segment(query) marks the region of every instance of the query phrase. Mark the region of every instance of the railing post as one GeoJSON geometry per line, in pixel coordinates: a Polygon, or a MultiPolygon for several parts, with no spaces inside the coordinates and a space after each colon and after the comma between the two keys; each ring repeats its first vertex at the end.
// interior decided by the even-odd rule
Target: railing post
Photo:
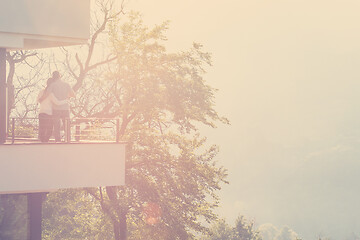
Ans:
{"type": "MultiPolygon", "coordinates": [[[[64,142],[67,142],[67,138],[68,140],[67,135],[67,118],[62,118],[62,120],[61,120],[63,124],[64,136],[64,142]]],[[[61,124],[60,127],[60,139],[62,139],[61,132],[61,124]]]]}
{"type": "Polygon", "coordinates": [[[12,118],[12,144],[14,144],[15,140],[15,118],[12,118]]]}
{"type": "Polygon", "coordinates": [[[65,139],[67,143],[70,143],[71,141],[71,129],[70,120],[71,119],[67,118],[65,120],[65,139]]]}
{"type": "Polygon", "coordinates": [[[119,134],[120,128],[120,120],[118,119],[116,119],[116,143],[119,143],[119,138],[120,138],[119,134]]]}
{"type": "Polygon", "coordinates": [[[75,131],[75,141],[79,142],[80,140],[80,134],[81,136],[80,131],[80,125],[78,124],[76,124],[75,131]]]}

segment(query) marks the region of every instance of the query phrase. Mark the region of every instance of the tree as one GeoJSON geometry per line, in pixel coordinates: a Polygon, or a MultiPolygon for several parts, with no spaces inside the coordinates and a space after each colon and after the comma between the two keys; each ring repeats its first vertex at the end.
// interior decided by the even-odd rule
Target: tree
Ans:
{"type": "Polygon", "coordinates": [[[235,229],[235,235],[241,240],[261,240],[261,238],[259,232],[260,231],[254,230],[254,223],[252,222],[247,222],[245,218],[243,216],[239,216],[236,221],[234,231],[235,229]]]}
{"type": "Polygon", "coordinates": [[[212,210],[218,202],[215,192],[220,189],[220,183],[225,181],[226,173],[224,169],[215,165],[213,161],[218,147],[212,146],[202,154],[198,152],[206,140],[201,138],[197,130],[197,124],[202,123],[213,127],[216,121],[227,123],[227,120],[219,117],[213,107],[214,89],[207,85],[202,77],[204,70],[204,64],[211,64],[210,54],[203,52],[200,44],[195,44],[190,51],[169,54],[161,43],[165,38],[164,33],[168,26],[167,22],[149,30],[143,23],[139,14],[130,14],[128,23],[118,27],[114,22],[111,29],[111,41],[117,61],[103,80],[96,83],[103,93],[98,95],[98,101],[93,103],[91,109],[100,108],[103,117],[113,116],[121,118],[120,136],[122,140],[132,143],[127,161],[126,187],[108,187],[104,189],[90,191],[94,198],[101,202],[102,209],[110,218],[114,226],[115,239],[120,239],[125,218],[131,231],[130,239],[136,239],[145,234],[150,239],[187,239],[193,237],[193,231],[206,232],[200,220],[213,221],[216,217],[212,210]],[[157,224],[152,225],[145,222],[144,204],[157,204],[162,216],[154,217],[157,224]],[[209,202],[209,196],[215,200],[213,203],[209,202]]]}
{"type": "Polygon", "coordinates": [[[83,190],[76,190],[62,190],[49,194],[43,205],[43,232],[42,236],[44,240],[61,239],[78,239],[99,240],[112,239],[111,229],[111,225],[102,213],[99,204],[97,204],[91,196],[83,190]]]}
{"type": "Polygon", "coordinates": [[[259,228],[258,230],[260,231],[261,235],[264,240],[301,240],[301,239],[297,233],[293,230],[287,226],[284,226],[279,229],[275,226],[272,224],[268,223],[266,224],[262,224],[259,228]]]}
{"type": "Polygon", "coordinates": [[[288,227],[286,226],[282,228],[280,232],[276,238],[278,240],[296,240],[298,239],[298,235],[291,229],[288,227]]]}
{"type": "Polygon", "coordinates": [[[236,220],[235,225],[234,227],[230,227],[226,222],[226,221],[222,219],[218,221],[213,225],[212,226],[208,235],[203,238],[203,240],[260,240],[262,239],[258,231],[254,229],[254,223],[252,222],[248,222],[243,216],[239,216],[236,220]]]}
{"type": "Polygon", "coordinates": [[[200,123],[214,127],[216,122],[228,123],[226,119],[219,117],[214,108],[214,89],[205,84],[203,77],[205,66],[211,64],[210,54],[203,52],[201,44],[195,44],[189,51],[178,53],[168,53],[161,43],[166,39],[164,34],[168,26],[168,22],[149,30],[143,23],[139,14],[129,14],[129,22],[119,26],[113,21],[110,30],[111,36],[112,52],[116,59],[115,63],[110,61],[101,66],[107,66],[107,73],[91,82],[94,72],[88,72],[90,78],[84,78],[78,92],[79,97],[73,112],[75,116],[119,117],[121,121],[120,136],[123,141],[129,142],[125,187],[110,187],[87,190],[99,203],[103,212],[112,223],[115,239],[121,239],[126,226],[129,230],[129,239],[138,239],[146,234],[148,239],[188,239],[193,237],[195,232],[204,232],[208,229],[202,224],[203,220],[210,222],[216,219],[216,215],[211,211],[219,204],[216,192],[225,181],[226,171],[213,162],[218,150],[216,146],[204,149],[205,138],[200,137],[197,127],[200,123]],[[158,208],[155,212],[145,210],[148,205],[158,208]]]}
{"type": "MultiPolygon", "coordinates": [[[[220,117],[214,109],[214,89],[206,84],[204,77],[206,67],[211,65],[210,53],[204,52],[200,44],[194,44],[190,50],[177,53],[168,53],[164,47],[165,33],[169,23],[165,23],[150,29],[144,25],[139,14],[129,14],[129,21],[122,25],[117,24],[120,12],[111,11],[112,1],[97,1],[104,14],[94,31],[89,44],[85,47],[85,57],[81,57],[81,53],[73,54],[70,48],[63,49],[66,57],[65,64],[70,74],[63,76],[75,84],[74,88],[77,92],[77,98],[72,110],[73,116],[86,117],[115,117],[121,119],[120,138],[128,143],[126,166],[126,186],[91,189],[85,191],[64,191],[56,193],[50,193],[46,205],[44,229],[48,238],[56,236],[60,238],[75,239],[90,237],[80,233],[86,226],[86,221],[75,222],[61,214],[65,212],[78,219],[86,219],[75,206],[86,206],[81,202],[94,201],[94,208],[86,209],[102,219],[101,223],[106,231],[111,223],[115,240],[123,239],[126,227],[129,231],[128,239],[140,239],[145,236],[149,239],[193,239],[196,232],[204,233],[208,230],[204,222],[213,222],[217,217],[212,211],[218,204],[217,192],[226,180],[226,170],[216,165],[214,158],[218,151],[217,146],[205,146],[205,139],[199,135],[198,126],[204,124],[214,128],[217,123],[228,123],[227,119],[220,117]],[[103,59],[95,62],[93,55],[96,44],[102,43],[100,35],[106,32],[106,26],[110,26],[110,48],[103,59]]],[[[94,221],[88,229],[92,229],[100,223],[94,221]]]]}
{"type": "Polygon", "coordinates": [[[230,240],[234,240],[235,238],[235,233],[234,229],[229,226],[224,219],[220,219],[215,224],[214,223],[210,229],[210,233],[205,237],[201,240],[223,240],[227,239],[230,240]]]}
{"type": "MultiPolygon", "coordinates": [[[[8,116],[10,116],[11,112],[15,107],[17,102],[23,103],[27,102],[31,86],[38,84],[38,76],[42,66],[44,63],[38,53],[34,51],[15,51],[11,52],[8,52],[6,56],[8,67],[7,83],[8,89],[8,116]],[[22,65],[31,66],[29,75],[25,78],[15,74],[20,71],[15,71],[18,65],[22,65]],[[32,59],[36,56],[38,61],[34,61],[32,65],[27,60],[32,59]],[[35,73],[30,71],[35,69],[35,73]],[[22,93],[26,91],[23,95],[22,93]],[[16,83],[13,82],[16,81],[16,83]]],[[[26,110],[24,111],[26,116],[30,110],[28,107],[28,104],[24,104],[26,110]]]]}
{"type": "Polygon", "coordinates": [[[27,235],[27,218],[23,216],[25,216],[27,212],[26,196],[21,194],[16,194],[12,195],[6,194],[8,195],[0,195],[0,239],[8,240],[25,239],[27,235]]]}

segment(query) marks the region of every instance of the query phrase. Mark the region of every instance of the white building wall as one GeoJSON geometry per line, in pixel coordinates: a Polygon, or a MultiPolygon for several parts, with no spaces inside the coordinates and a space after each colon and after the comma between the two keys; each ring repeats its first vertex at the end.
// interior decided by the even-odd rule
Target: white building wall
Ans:
{"type": "Polygon", "coordinates": [[[125,184],[125,145],[113,143],[91,143],[87,144],[46,144],[0,145],[0,194],[9,193],[20,193],[50,191],[58,189],[86,187],[111,186],[119,186],[125,184]]]}

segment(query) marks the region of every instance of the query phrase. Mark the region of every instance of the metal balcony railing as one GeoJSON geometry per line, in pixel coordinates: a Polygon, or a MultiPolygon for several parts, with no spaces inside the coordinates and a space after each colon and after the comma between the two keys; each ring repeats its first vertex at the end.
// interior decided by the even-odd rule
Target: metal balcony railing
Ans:
{"type": "MultiPolygon", "coordinates": [[[[119,135],[120,123],[119,119],[111,118],[75,118],[69,119],[70,118],[61,120],[61,128],[60,134],[62,138],[61,142],[68,143],[76,142],[77,143],[84,142],[82,143],[91,142],[119,142],[119,135]]],[[[39,142],[39,118],[11,118],[9,124],[7,138],[9,143],[13,144],[19,142],[39,142]]],[[[53,134],[50,138],[49,143],[54,142],[53,134]]]]}

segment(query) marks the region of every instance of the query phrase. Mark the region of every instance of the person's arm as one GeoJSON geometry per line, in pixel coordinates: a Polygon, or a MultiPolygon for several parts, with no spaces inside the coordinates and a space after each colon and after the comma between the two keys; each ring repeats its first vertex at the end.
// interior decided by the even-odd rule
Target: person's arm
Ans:
{"type": "Polygon", "coordinates": [[[49,94],[53,92],[52,88],[52,84],[46,88],[45,89],[43,94],[39,99],[39,103],[40,103],[49,96],[49,94]]]}
{"type": "Polygon", "coordinates": [[[71,98],[75,98],[76,96],[74,91],[70,86],[69,91],[69,93],[68,97],[71,98]]]}
{"type": "Polygon", "coordinates": [[[51,93],[47,95],[50,97],[51,102],[55,104],[56,105],[62,105],[68,103],[68,101],[66,100],[58,100],[53,93],[51,93]]]}
{"type": "Polygon", "coordinates": [[[45,90],[41,90],[39,94],[37,99],[38,103],[40,103],[50,94],[47,92],[45,92],[45,90]]]}

